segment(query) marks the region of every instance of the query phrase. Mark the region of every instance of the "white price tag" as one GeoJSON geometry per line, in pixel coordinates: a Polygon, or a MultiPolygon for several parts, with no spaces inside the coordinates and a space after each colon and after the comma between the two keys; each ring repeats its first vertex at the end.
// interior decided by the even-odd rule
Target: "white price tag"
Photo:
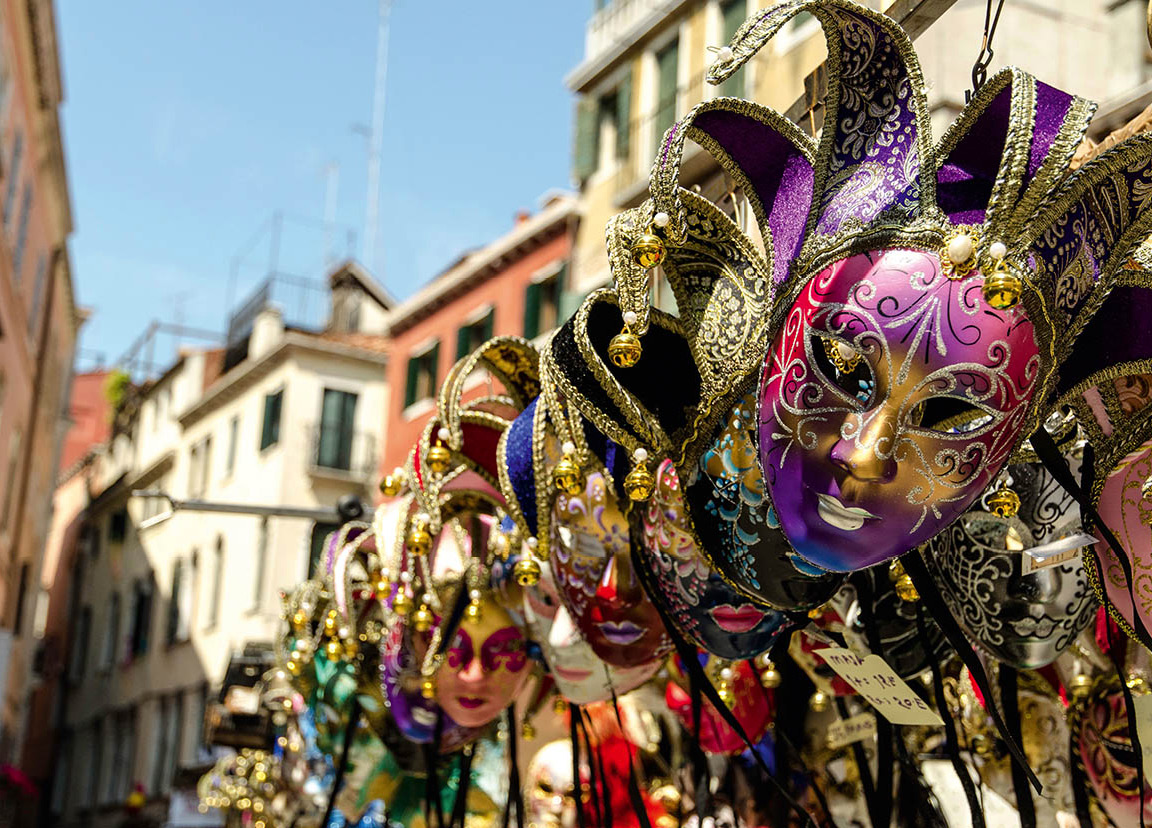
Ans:
{"type": "Polygon", "coordinates": [[[1097,543],[1098,538],[1080,532],[1071,536],[1023,550],[1022,569],[1022,574],[1025,575],[1042,568],[1061,564],[1077,557],[1083,548],[1097,543]]]}
{"type": "Polygon", "coordinates": [[[908,725],[943,725],[941,718],[918,697],[880,656],[872,654],[862,659],[847,649],[832,647],[814,651],[829,667],[848,683],[882,715],[893,724],[908,725]]]}
{"type": "Polygon", "coordinates": [[[846,719],[834,721],[829,727],[827,741],[829,749],[836,750],[856,742],[872,738],[876,734],[877,730],[875,717],[868,713],[862,713],[846,719]]]}

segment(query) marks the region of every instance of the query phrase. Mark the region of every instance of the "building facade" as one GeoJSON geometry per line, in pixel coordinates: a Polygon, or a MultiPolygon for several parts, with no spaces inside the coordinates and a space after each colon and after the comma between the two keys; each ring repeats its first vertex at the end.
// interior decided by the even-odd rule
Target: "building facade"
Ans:
{"type": "Polygon", "coordinates": [[[0,762],[17,762],[35,643],[32,635],[37,590],[62,439],[66,425],[67,390],[78,329],[82,320],[75,307],[66,242],[73,228],[58,115],[62,92],[53,8],[50,0],[0,1],[0,346],[0,762]]]}
{"type": "Polygon", "coordinates": [[[272,304],[258,309],[225,347],[187,350],[164,374],[126,393],[101,457],[78,536],[67,615],[72,619],[70,656],[65,671],[62,731],[49,810],[65,825],[112,826],[122,823],[127,794],[140,784],[149,800],[142,813],[145,824],[180,826],[218,823],[218,816],[197,814],[194,785],[214,753],[202,738],[205,707],[218,694],[231,654],[254,642],[273,642],[280,623],[280,590],[292,588],[311,574],[324,537],[335,526],[337,500],[349,494],[367,500],[375,482],[383,425],[378,413],[387,409],[387,345],[378,329],[391,300],[357,265],[344,265],[331,276],[329,324],[320,331],[297,328],[272,304]],[[314,511],[312,518],[276,515],[284,507],[314,511]],[[222,505],[239,508],[234,514],[205,510],[222,505]],[[132,495],[136,491],[162,492],[166,497],[132,495]]]}
{"type": "Polygon", "coordinates": [[[469,253],[396,308],[387,319],[392,357],[389,368],[390,405],[385,414],[386,441],[380,467],[382,475],[403,464],[435,407],[435,395],[452,364],[494,335],[515,335],[534,339],[548,332],[574,311],[579,295],[572,292],[568,261],[579,215],[577,202],[571,196],[558,194],[546,197],[542,209],[535,215],[520,214],[512,230],[481,249],[469,253]]]}

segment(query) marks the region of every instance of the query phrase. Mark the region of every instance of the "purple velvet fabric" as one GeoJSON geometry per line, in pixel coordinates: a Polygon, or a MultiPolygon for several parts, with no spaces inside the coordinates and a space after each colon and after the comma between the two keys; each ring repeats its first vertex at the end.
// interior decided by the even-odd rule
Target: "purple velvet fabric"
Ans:
{"type": "Polygon", "coordinates": [[[749,180],[767,213],[775,255],[772,263],[774,280],[778,285],[786,278],[789,265],[800,249],[805,222],[811,205],[813,189],[813,170],[811,164],[790,141],[769,125],[747,116],[728,110],[713,110],[699,114],[694,125],[715,140],[742,170],[749,180]]]}
{"type": "Polygon", "coordinates": [[[1060,368],[1059,393],[1064,393],[1102,368],[1140,360],[1152,359],[1152,335],[1148,335],[1149,321],[1152,317],[1152,290],[1128,286],[1114,287],[1107,299],[1078,338],[1070,356],[1060,368]]]}
{"type": "Polygon", "coordinates": [[[978,224],[984,221],[1007,136],[1011,97],[1011,87],[1006,87],[993,100],[956,145],[939,169],[937,180],[937,198],[939,206],[955,224],[978,224]]]}
{"type": "Polygon", "coordinates": [[[1039,168],[1050,152],[1073,100],[1073,96],[1046,84],[1037,81],[1036,87],[1035,124],[1030,152],[1027,181],[1034,178],[1039,168]]]}

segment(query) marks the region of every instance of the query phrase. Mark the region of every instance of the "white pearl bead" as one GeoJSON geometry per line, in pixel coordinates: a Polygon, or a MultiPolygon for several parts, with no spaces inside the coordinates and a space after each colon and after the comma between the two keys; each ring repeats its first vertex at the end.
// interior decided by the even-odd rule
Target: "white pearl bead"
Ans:
{"type": "Polygon", "coordinates": [[[727,62],[733,60],[733,52],[730,46],[724,46],[719,49],[717,56],[718,61],[723,62],[727,62]]]}
{"type": "Polygon", "coordinates": [[[953,264],[960,264],[969,260],[972,254],[974,247],[972,238],[966,234],[960,234],[950,240],[947,246],[947,253],[948,257],[953,264]]]}
{"type": "Polygon", "coordinates": [[[623,313],[623,319],[624,323],[630,326],[636,324],[638,318],[636,312],[630,310],[623,313]]]}
{"type": "Polygon", "coordinates": [[[400,576],[400,580],[404,583],[407,584],[411,583],[413,577],[411,571],[403,571],[400,576]]]}
{"type": "Polygon", "coordinates": [[[481,597],[481,592],[477,589],[472,589],[469,594],[472,601],[479,601],[481,597]]]}
{"type": "Polygon", "coordinates": [[[529,548],[533,550],[537,549],[538,543],[538,539],[534,537],[529,537],[526,542],[529,548]]]}
{"type": "Polygon", "coordinates": [[[653,223],[658,227],[666,227],[670,222],[670,217],[668,213],[663,211],[658,211],[653,218],[653,223]]]}
{"type": "Polygon", "coordinates": [[[720,678],[724,680],[731,680],[733,673],[731,668],[725,667],[720,672],[720,678]]]}
{"type": "Polygon", "coordinates": [[[403,475],[404,471],[402,467],[398,466],[392,471],[393,476],[399,476],[403,475]]]}
{"type": "Polygon", "coordinates": [[[648,453],[646,449],[642,447],[640,447],[634,450],[633,457],[637,462],[645,462],[648,458],[648,453]]]}
{"type": "Polygon", "coordinates": [[[565,441],[562,446],[562,452],[565,454],[574,454],[576,450],[575,444],[571,441],[565,441]]]}
{"type": "Polygon", "coordinates": [[[432,600],[430,593],[426,592],[421,596],[421,601],[426,604],[430,604],[432,600]]]}
{"type": "Polygon", "coordinates": [[[338,633],[339,637],[345,639],[350,636],[350,632],[349,627],[343,626],[338,629],[338,633]]]}
{"type": "Polygon", "coordinates": [[[1002,242],[998,241],[991,244],[989,250],[989,254],[991,258],[997,261],[1003,260],[1007,254],[1007,246],[1002,242]]]}
{"type": "Polygon", "coordinates": [[[845,342],[837,340],[835,344],[836,349],[841,358],[847,362],[858,356],[855,350],[845,342]]]}
{"type": "Polygon", "coordinates": [[[437,433],[438,438],[443,441],[447,441],[450,436],[450,431],[445,427],[440,427],[437,433]]]}

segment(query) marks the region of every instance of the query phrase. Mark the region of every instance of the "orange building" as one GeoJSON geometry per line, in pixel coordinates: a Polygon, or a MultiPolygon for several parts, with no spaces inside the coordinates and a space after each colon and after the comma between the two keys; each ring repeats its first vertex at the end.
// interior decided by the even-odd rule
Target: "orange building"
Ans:
{"type": "Polygon", "coordinates": [[[393,310],[389,322],[392,357],[388,367],[389,407],[385,415],[385,438],[381,469],[383,475],[403,463],[435,408],[435,395],[452,365],[488,338],[498,335],[518,335],[533,339],[550,331],[576,308],[581,297],[569,290],[569,261],[572,241],[578,221],[578,203],[569,195],[553,195],[536,215],[519,214],[512,230],[483,248],[470,252],[393,310]]]}

